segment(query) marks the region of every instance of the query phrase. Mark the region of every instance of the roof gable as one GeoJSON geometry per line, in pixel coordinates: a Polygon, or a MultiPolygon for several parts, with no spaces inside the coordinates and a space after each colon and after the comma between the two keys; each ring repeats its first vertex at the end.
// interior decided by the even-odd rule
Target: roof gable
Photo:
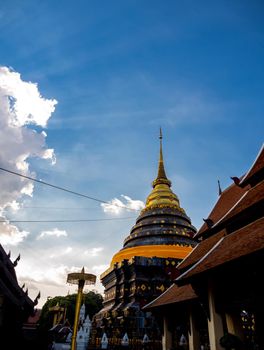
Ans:
{"type": "Polygon", "coordinates": [[[264,175],[264,171],[263,173],[264,167],[264,144],[263,144],[254,162],[251,167],[245,175],[241,180],[239,184],[239,185],[243,187],[247,185],[248,184],[253,184],[253,185],[259,180],[258,178],[262,179],[263,181],[264,175]],[[259,176],[261,172],[262,176],[259,176]]]}
{"type": "MultiPolygon", "coordinates": [[[[218,222],[241,198],[244,194],[247,191],[248,187],[244,188],[242,188],[234,184],[233,184],[223,191],[212,210],[209,215],[208,218],[209,219],[214,223],[218,222]]],[[[204,233],[208,231],[209,229],[208,225],[205,222],[194,237],[196,238],[201,237],[204,233]]]]}

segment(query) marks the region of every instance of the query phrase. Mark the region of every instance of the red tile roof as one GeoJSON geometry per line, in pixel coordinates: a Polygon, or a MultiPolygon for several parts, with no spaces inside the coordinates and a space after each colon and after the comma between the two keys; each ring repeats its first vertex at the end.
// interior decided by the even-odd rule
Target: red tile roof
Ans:
{"type": "Polygon", "coordinates": [[[192,250],[188,256],[177,265],[178,270],[184,270],[188,267],[189,267],[195,263],[205,255],[226,233],[226,230],[224,229],[222,230],[201,242],[192,250]]]}
{"type": "Polygon", "coordinates": [[[41,309],[35,309],[34,314],[28,318],[26,322],[24,323],[23,327],[24,329],[35,328],[37,327],[40,317],[41,313],[41,309]]]}
{"type": "Polygon", "coordinates": [[[255,175],[261,170],[264,168],[264,145],[263,143],[262,147],[253,164],[249,170],[246,174],[241,180],[239,184],[239,185],[244,187],[244,186],[248,184],[254,175],[255,175]]]}
{"type": "Polygon", "coordinates": [[[174,284],[168,288],[163,294],[158,297],[153,301],[143,307],[144,310],[151,309],[157,307],[164,306],[168,304],[174,304],[197,298],[197,296],[194,291],[191,285],[185,285],[180,287],[174,284]]]}
{"type": "MultiPolygon", "coordinates": [[[[208,217],[210,219],[215,223],[219,221],[237,202],[243,195],[249,187],[244,188],[240,188],[240,187],[234,184],[233,184],[224,190],[215,205],[208,217]]],[[[196,238],[202,235],[205,231],[209,230],[209,229],[206,223],[204,223],[199,230],[195,236],[196,238]]]]}
{"type": "Polygon", "coordinates": [[[212,269],[223,264],[264,249],[264,216],[250,224],[220,239],[210,251],[192,267],[184,273],[178,277],[176,281],[187,280],[195,275],[199,274],[212,269]]]}
{"type": "MultiPolygon", "coordinates": [[[[246,209],[263,200],[264,200],[264,179],[263,181],[259,183],[254,187],[250,188],[237,202],[216,224],[212,227],[215,227],[221,223],[225,222],[240,213],[246,209]]],[[[264,208],[263,211],[264,213],[264,208]]]]}

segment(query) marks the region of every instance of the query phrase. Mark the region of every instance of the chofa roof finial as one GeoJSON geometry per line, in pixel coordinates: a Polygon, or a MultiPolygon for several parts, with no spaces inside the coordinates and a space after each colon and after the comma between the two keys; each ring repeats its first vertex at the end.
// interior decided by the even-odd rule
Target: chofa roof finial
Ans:
{"type": "Polygon", "coordinates": [[[234,176],[231,177],[231,178],[235,184],[235,185],[240,186],[240,179],[238,177],[234,176]]]}
{"type": "Polygon", "coordinates": [[[220,197],[222,193],[221,184],[220,186],[220,182],[218,179],[218,193],[220,197]]]}

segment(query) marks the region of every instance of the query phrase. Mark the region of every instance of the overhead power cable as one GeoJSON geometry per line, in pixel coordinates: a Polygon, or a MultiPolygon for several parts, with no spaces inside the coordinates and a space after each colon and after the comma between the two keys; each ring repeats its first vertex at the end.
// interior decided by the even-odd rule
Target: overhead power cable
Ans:
{"type": "Polygon", "coordinates": [[[91,207],[60,207],[48,206],[50,207],[44,206],[31,206],[23,205],[20,209],[45,209],[52,210],[56,209],[61,210],[97,210],[97,208],[91,207]]]}
{"type": "Polygon", "coordinates": [[[1,170],[8,173],[22,177],[40,184],[48,186],[62,191],[76,195],[82,197],[87,198],[91,200],[110,205],[114,205],[114,206],[129,210],[136,211],[140,211],[137,209],[131,208],[121,205],[114,203],[107,202],[107,201],[96,198],[77,192],[71,190],[55,185],[51,184],[47,182],[30,177],[13,171],[0,167],[0,171],[1,170]]]}
{"type": "MultiPolygon", "coordinates": [[[[96,207],[62,207],[48,206],[50,207],[44,206],[33,206],[21,205],[23,206],[19,207],[19,210],[32,209],[36,209],[53,210],[90,210],[98,210],[98,208],[96,207]]],[[[11,207],[7,207],[3,210],[6,212],[11,209],[9,208],[11,207]]]]}
{"type": "Polygon", "coordinates": [[[122,220],[131,219],[135,219],[135,217],[125,217],[121,218],[113,218],[95,219],[75,219],[63,220],[65,219],[59,220],[11,220],[8,219],[4,220],[0,220],[0,223],[56,223],[75,222],[86,222],[109,221],[122,220]]]}

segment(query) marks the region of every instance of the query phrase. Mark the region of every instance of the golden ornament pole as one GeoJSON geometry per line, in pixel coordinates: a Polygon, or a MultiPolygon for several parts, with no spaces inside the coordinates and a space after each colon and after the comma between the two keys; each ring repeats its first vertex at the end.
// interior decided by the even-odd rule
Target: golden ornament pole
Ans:
{"type": "Polygon", "coordinates": [[[96,275],[88,274],[84,272],[84,267],[83,267],[80,273],[72,273],[68,274],[67,281],[68,283],[73,284],[78,284],[78,290],[76,302],[75,313],[73,331],[71,342],[71,350],[76,350],[76,340],[78,328],[78,324],[80,311],[82,295],[84,286],[86,284],[95,284],[96,279],[96,275]]]}

